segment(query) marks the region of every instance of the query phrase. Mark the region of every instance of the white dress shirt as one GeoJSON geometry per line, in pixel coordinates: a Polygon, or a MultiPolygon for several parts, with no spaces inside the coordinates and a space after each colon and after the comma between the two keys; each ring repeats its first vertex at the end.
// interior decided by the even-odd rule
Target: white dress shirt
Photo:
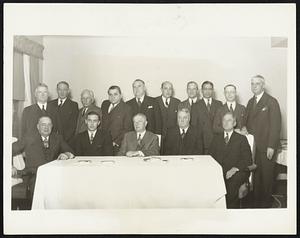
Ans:
{"type": "Polygon", "coordinates": [[[194,105],[197,101],[197,97],[193,98],[194,99],[190,98],[189,99],[189,103],[191,106],[193,101],[194,105]]]}
{"type": "Polygon", "coordinates": [[[228,109],[230,109],[230,106],[231,104],[234,111],[236,107],[236,102],[234,101],[232,102],[226,102],[227,104],[228,109]]]}
{"type": "Polygon", "coordinates": [[[141,138],[142,140],[146,132],[146,130],[142,132],[137,132],[137,140],[139,137],[140,134],[141,136],[140,140],[141,138]]]}
{"type": "Polygon", "coordinates": [[[203,98],[207,107],[208,103],[209,102],[211,106],[212,102],[212,98],[207,98],[203,97],[203,98]]]}
{"type": "Polygon", "coordinates": [[[49,141],[49,136],[46,136],[48,137],[41,136],[43,143],[46,139],[46,141],[49,141]]]}
{"type": "Polygon", "coordinates": [[[47,107],[47,102],[43,104],[42,103],[38,102],[37,103],[41,110],[43,109],[43,105],[44,105],[44,108],[46,111],[47,107]]]}
{"type": "Polygon", "coordinates": [[[59,107],[61,103],[63,105],[67,98],[61,99],[62,98],[58,98],[58,105],[59,107]]]}
{"type": "Polygon", "coordinates": [[[264,91],[258,95],[256,95],[256,102],[258,103],[262,96],[263,96],[264,92],[264,91]]]}
{"type": "Polygon", "coordinates": [[[170,98],[165,98],[167,97],[162,96],[162,99],[165,106],[168,107],[170,104],[170,98]],[[168,102],[168,105],[165,103],[168,102]]]}
{"type": "Polygon", "coordinates": [[[116,107],[119,103],[114,104],[112,103],[111,103],[108,109],[108,113],[109,113],[113,110],[112,109],[116,107]]]}
{"type": "MultiPolygon", "coordinates": [[[[145,95],[144,95],[140,98],[140,102],[143,103],[145,95]]],[[[138,98],[136,96],[136,102],[138,102],[138,98]]]]}
{"type": "Polygon", "coordinates": [[[188,128],[189,130],[189,126],[185,128],[180,128],[180,134],[184,133],[183,132],[183,129],[186,135],[188,128]]]}
{"type": "Polygon", "coordinates": [[[93,133],[93,140],[95,137],[95,135],[97,131],[97,129],[94,131],[92,131],[88,130],[89,139],[91,140],[91,136],[93,133]]]}
{"type": "Polygon", "coordinates": [[[229,137],[228,141],[229,141],[233,132],[233,130],[232,130],[229,132],[224,131],[224,140],[227,134],[228,134],[228,139],[229,137]]]}

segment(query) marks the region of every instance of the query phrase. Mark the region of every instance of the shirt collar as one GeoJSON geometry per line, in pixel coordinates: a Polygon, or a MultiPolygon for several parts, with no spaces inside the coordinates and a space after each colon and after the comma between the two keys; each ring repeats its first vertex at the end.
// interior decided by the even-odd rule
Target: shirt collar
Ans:
{"type": "MultiPolygon", "coordinates": [[[[141,103],[143,103],[145,95],[143,95],[140,99],[141,103]]],[[[138,102],[138,98],[136,96],[136,102],[138,102]]]]}
{"type": "Polygon", "coordinates": [[[184,129],[184,130],[186,134],[189,128],[189,126],[185,128],[182,128],[179,127],[180,131],[181,134],[183,130],[184,129]]]}
{"type": "Polygon", "coordinates": [[[49,142],[49,136],[43,137],[45,136],[41,136],[42,140],[43,141],[48,140],[49,142]]]}
{"type": "Polygon", "coordinates": [[[233,132],[233,130],[229,132],[225,132],[224,130],[224,139],[226,137],[226,133],[228,133],[228,135],[229,139],[230,139],[233,132]]]}
{"type": "Polygon", "coordinates": [[[204,100],[206,105],[208,104],[208,100],[210,100],[210,104],[212,104],[212,98],[207,98],[203,97],[204,100]]]}
{"type": "Polygon", "coordinates": [[[94,138],[97,131],[97,129],[94,131],[92,131],[88,130],[89,137],[90,139],[92,132],[93,134],[94,138]]]}
{"type": "Polygon", "coordinates": [[[58,98],[58,104],[59,106],[62,100],[62,104],[64,104],[67,98],[62,99],[58,98]]]}
{"type": "Polygon", "coordinates": [[[256,98],[257,104],[263,95],[264,93],[264,92],[264,91],[258,95],[256,95],[256,98]]]}
{"type": "Polygon", "coordinates": [[[232,107],[234,111],[236,106],[236,101],[230,102],[226,101],[228,102],[226,102],[228,109],[230,109],[230,105],[232,104],[232,107]]]}
{"type": "Polygon", "coordinates": [[[45,111],[47,108],[47,102],[43,104],[42,103],[38,102],[37,103],[38,105],[41,110],[42,110],[42,106],[44,105],[45,111]]]}
{"type": "Polygon", "coordinates": [[[146,132],[146,129],[144,132],[138,133],[137,131],[137,140],[139,136],[139,134],[141,134],[141,138],[142,140],[146,132]]]}
{"type": "Polygon", "coordinates": [[[195,103],[197,102],[197,97],[193,98],[194,99],[190,98],[188,99],[191,106],[192,102],[195,103]]]}
{"type": "MultiPolygon", "coordinates": [[[[162,95],[162,99],[164,103],[165,105],[166,103],[167,98],[162,95]]],[[[170,103],[170,98],[168,98],[168,102],[170,103]]]]}

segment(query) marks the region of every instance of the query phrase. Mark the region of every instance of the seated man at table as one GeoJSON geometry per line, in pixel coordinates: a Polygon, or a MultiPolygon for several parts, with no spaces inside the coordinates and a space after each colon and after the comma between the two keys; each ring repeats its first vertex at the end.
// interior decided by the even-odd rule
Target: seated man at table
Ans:
{"type": "Polygon", "coordinates": [[[232,112],[226,112],[222,119],[222,123],[224,131],[225,132],[215,135],[209,149],[209,154],[222,166],[223,170],[223,174],[225,182],[227,192],[226,197],[227,208],[239,208],[239,203],[238,192],[241,185],[248,179],[249,175],[247,168],[251,163],[251,150],[246,137],[234,131],[234,128],[236,124],[236,120],[232,112]]]}
{"type": "Polygon", "coordinates": [[[166,137],[164,143],[164,155],[199,155],[203,154],[203,141],[201,131],[195,130],[194,126],[190,125],[190,112],[188,108],[182,108],[178,110],[177,117],[177,126],[169,128],[167,131],[166,137]]]}
{"type": "Polygon", "coordinates": [[[137,113],[133,118],[133,122],[135,131],[127,132],[124,136],[118,155],[123,156],[125,155],[129,157],[138,157],[155,155],[159,155],[159,147],[158,136],[151,132],[146,130],[147,123],[147,119],[145,115],[141,113],[137,113]]]}
{"type": "Polygon", "coordinates": [[[29,134],[21,139],[17,141],[12,144],[12,156],[25,152],[25,169],[20,172],[24,175],[30,176],[29,183],[29,187],[31,197],[32,196],[34,189],[35,180],[37,168],[40,166],[56,159],[69,159],[74,158],[73,151],[69,146],[63,139],[62,136],[56,133],[51,133],[53,127],[51,119],[49,116],[43,116],[39,118],[37,125],[38,133],[29,134]]]}
{"type": "Polygon", "coordinates": [[[78,134],[75,138],[74,148],[76,156],[113,156],[113,148],[112,137],[108,131],[100,127],[101,122],[100,115],[94,111],[90,111],[86,117],[85,122],[87,126],[87,130],[84,131],[78,134]]]}

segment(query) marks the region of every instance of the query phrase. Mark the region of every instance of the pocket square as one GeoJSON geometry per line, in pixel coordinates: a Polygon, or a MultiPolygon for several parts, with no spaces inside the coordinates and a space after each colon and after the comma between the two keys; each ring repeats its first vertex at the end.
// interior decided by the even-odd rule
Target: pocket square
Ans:
{"type": "Polygon", "coordinates": [[[262,107],[262,111],[264,111],[268,109],[268,107],[264,107],[263,109],[262,107]]]}
{"type": "Polygon", "coordinates": [[[147,107],[149,108],[153,108],[153,106],[151,105],[149,106],[147,107]]]}

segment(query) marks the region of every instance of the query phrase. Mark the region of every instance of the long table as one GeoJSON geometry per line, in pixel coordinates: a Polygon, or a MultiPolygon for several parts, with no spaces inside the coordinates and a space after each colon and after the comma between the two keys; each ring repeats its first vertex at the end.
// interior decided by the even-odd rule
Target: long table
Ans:
{"type": "Polygon", "coordinates": [[[159,208],[226,208],[225,196],[226,190],[221,167],[211,156],[163,156],[142,158],[110,157],[77,157],[71,160],[59,160],[53,161],[38,168],[35,188],[32,209],[124,209],[159,208]]]}

